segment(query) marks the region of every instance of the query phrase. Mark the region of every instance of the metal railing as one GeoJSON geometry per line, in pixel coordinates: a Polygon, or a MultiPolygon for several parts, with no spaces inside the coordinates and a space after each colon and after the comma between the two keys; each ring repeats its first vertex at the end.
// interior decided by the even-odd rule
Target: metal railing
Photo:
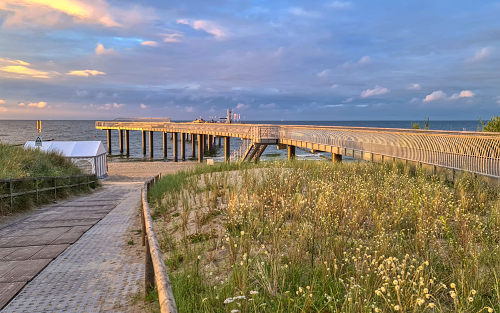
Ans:
{"type": "Polygon", "coordinates": [[[252,144],[252,140],[248,139],[242,139],[242,141],[239,147],[231,152],[230,159],[232,161],[242,161],[242,159],[244,155],[248,149],[252,144]]]}
{"type": "Polygon", "coordinates": [[[365,152],[453,169],[461,170],[496,177],[500,176],[500,134],[496,133],[476,132],[464,132],[397,129],[354,127],[325,127],[303,126],[280,126],[280,141],[291,140],[365,152]]]}
{"type": "Polygon", "coordinates": [[[86,185],[90,187],[91,184],[96,184],[98,180],[95,175],[73,175],[71,176],[38,177],[34,177],[11,179],[4,179],[0,180],[0,190],[8,190],[8,193],[0,194],[0,199],[10,198],[10,209],[14,208],[14,198],[27,195],[35,195],[37,204],[39,202],[40,194],[52,191],[55,200],[57,200],[57,192],[59,189],[70,188],[86,185]],[[23,184],[29,186],[22,188],[18,188],[23,184]]]}
{"type": "Polygon", "coordinates": [[[156,284],[158,295],[161,313],[177,313],[177,309],[170,281],[167,272],[165,264],[153,226],[153,220],[150,213],[149,204],[147,198],[150,187],[160,179],[161,175],[159,175],[152,178],[145,183],[141,193],[142,201],[141,219],[142,229],[142,245],[145,246],[145,290],[147,294],[156,284]]]}

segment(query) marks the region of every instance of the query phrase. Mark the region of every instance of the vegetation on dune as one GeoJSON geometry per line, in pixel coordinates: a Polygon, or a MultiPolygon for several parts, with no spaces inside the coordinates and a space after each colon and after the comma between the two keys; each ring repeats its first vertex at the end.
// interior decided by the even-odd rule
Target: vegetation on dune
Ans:
{"type": "Polygon", "coordinates": [[[486,122],[479,120],[480,124],[481,124],[480,129],[481,130],[487,132],[500,132],[500,116],[494,116],[496,117],[492,117],[490,121],[486,122]]]}
{"type": "Polygon", "coordinates": [[[7,145],[0,143],[0,179],[49,176],[53,176],[74,175],[81,174],[81,171],[70,161],[59,154],[55,153],[47,153],[39,151],[35,149],[24,149],[21,147],[7,145]]]}
{"type": "MultiPolygon", "coordinates": [[[[72,163],[71,161],[56,153],[46,153],[41,151],[6,145],[0,143],[0,180],[36,177],[52,177],[69,176],[82,174],[81,170],[72,163]]],[[[54,200],[54,193],[51,189],[46,191],[17,196],[12,198],[12,203],[10,197],[6,197],[0,198],[0,217],[6,215],[32,207],[32,206],[50,202],[54,200]]],[[[30,180],[25,181],[23,180],[10,182],[0,182],[0,195],[8,195],[12,191],[16,193],[32,191],[37,189],[41,190],[53,187],[55,183],[51,180],[41,180],[37,182],[30,180]]],[[[88,187],[85,184],[78,187],[66,188],[59,188],[57,191],[57,198],[61,199],[71,194],[75,194],[88,191],[88,187]]],[[[82,183],[85,179],[83,178],[59,178],[56,183],[60,186],[82,183]]]]}
{"type": "Polygon", "coordinates": [[[162,248],[164,252],[179,312],[495,312],[500,311],[500,198],[498,189],[472,177],[465,176],[450,183],[398,164],[306,162],[238,164],[205,167],[164,177],[152,190],[150,199],[162,248]]]}

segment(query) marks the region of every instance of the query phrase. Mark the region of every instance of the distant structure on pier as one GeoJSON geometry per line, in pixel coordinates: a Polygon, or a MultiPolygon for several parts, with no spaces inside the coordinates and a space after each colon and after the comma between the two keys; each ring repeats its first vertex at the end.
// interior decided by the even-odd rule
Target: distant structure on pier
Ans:
{"type": "Polygon", "coordinates": [[[158,123],[165,122],[171,122],[171,118],[167,117],[158,117],[160,118],[152,117],[149,117],[145,118],[120,118],[114,119],[114,121],[133,122],[160,122],[158,123]]]}

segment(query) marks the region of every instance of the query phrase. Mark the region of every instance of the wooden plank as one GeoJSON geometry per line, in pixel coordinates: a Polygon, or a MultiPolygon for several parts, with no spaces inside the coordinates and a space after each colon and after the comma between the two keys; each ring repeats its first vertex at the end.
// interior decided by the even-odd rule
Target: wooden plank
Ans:
{"type": "Polygon", "coordinates": [[[26,283],[24,282],[15,282],[13,283],[0,283],[0,310],[7,304],[8,304],[13,297],[23,288],[26,283]]]}

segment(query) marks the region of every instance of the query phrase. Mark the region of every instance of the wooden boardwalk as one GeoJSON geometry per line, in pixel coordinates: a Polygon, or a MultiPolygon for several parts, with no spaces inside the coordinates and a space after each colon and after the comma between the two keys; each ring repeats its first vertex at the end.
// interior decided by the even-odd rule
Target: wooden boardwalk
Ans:
{"type": "MultiPolygon", "coordinates": [[[[332,153],[332,161],[339,161],[345,156],[371,161],[389,162],[399,160],[412,163],[418,166],[425,166],[436,172],[437,168],[448,169],[453,176],[455,171],[464,171],[491,177],[496,179],[500,178],[500,137],[499,133],[378,128],[356,127],[250,124],[148,122],[97,121],[96,128],[106,130],[108,135],[108,152],[111,152],[112,130],[117,130],[120,152],[129,151],[129,131],[142,131],[143,156],[146,156],[146,134],[149,134],[151,144],[154,132],[163,134],[164,157],[166,157],[167,134],[171,133],[173,140],[173,161],[184,159],[185,138],[190,137],[193,150],[198,146],[198,161],[203,162],[204,151],[210,148],[216,137],[224,138],[225,161],[231,161],[230,138],[235,136],[243,141],[240,148],[232,152],[233,159],[257,161],[269,144],[277,145],[281,148],[288,148],[289,159],[295,157],[295,147],[332,153]],[[182,157],[178,157],[180,147],[182,157]]],[[[150,146],[150,157],[154,147],[150,146]]]]}

